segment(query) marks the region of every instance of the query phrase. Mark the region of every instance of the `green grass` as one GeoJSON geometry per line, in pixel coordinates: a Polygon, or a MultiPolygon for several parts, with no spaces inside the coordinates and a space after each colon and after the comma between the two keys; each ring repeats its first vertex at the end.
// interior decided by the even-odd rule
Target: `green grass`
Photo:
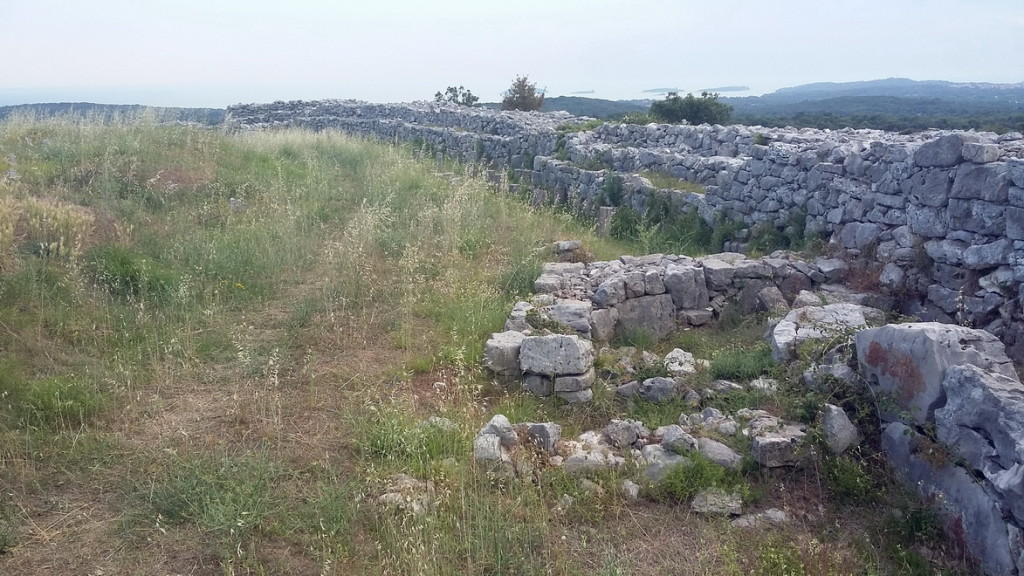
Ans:
{"type": "Polygon", "coordinates": [[[710,361],[711,378],[744,381],[750,381],[770,371],[774,364],[772,360],[770,347],[766,343],[762,342],[752,346],[733,346],[721,349],[712,354],[710,361]]]}
{"type": "Polygon", "coordinates": [[[677,502],[688,502],[701,491],[712,489],[717,489],[729,493],[734,493],[742,495],[749,494],[749,487],[738,471],[722,467],[712,462],[700,453],[695,452],[686,455],[690,462],[672,467],[654,488],[655,498],[666,499],[677,502]]]}
{"type": "Polygon", "coordinates": [[[647,170],[638,174],[646,178],[658,189],[669,189],[700,194],[706,193],[704,187],[696,183],[683,180],[662,172],[647,170]]]}

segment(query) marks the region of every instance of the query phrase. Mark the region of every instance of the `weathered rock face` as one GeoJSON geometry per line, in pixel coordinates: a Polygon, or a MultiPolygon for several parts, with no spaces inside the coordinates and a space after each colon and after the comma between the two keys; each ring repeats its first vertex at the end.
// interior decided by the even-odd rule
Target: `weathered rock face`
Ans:
{"type": "Polygon", "coordinates": [[[883,446],[907,483],[916,487],[923,496],[935,502],[945,517],[947,533],[960,536],[957,544],[971,556],[979,561],[987,574],[1016,576],[1024,573],[1024,551],[1022,547],[1020,523],[1008,520],[1001,511],[1001,503],[988,492],[984,483],[980,483],[964,468],[949,465],[937,466],[920,455],[922,437],[903,424],[896,422],[886,426],[882,438],[883,446]]]}
{"type": "Polygon", "coordinates": [[[938,441],[956,447],[957,453],[988,480],[995,491],[1003,497],[1018,524],[1024,526],[1024,386],[1017,379],[983,370],[972,364],[947,368],[943,384],[947,397],[946,405],[934,412],[938,441]]]}
{"type": "Polygon", "coordinates": [[[907,410],[917,423],[924,423],[932,420],[934,410],[947,402],[947,394],[942,384],[948,367],[962,365],[974,365],[988,371],[1016,378],[1012,364],[1003,350],[1003,345],[992,335],[985,332],[954,325],[934,323],[912,323],[897,325],[891,325],[859,332],[855,338],[858,357],[862,371],[869,383],[880,392],[891,396],[900,407],[907,410]]]}
{"type": "MultiPolygon", "coordinates": [[[[855,336],[862,375],[881,393],[888,395],[905,411],[906,422],[895,421],[886,425],[881,442],[898,472],[944,512],[948,531],[965,551],[980,561],[988,574],[1024,574],[1024,428],[1024,388],[1003,350],[1002,344],[989,333],[953,325],[917,323],[864,330],[855,336]],[[945,448],[936,451],[937,441],[945,448]]],[[[882,414],[893,420],[903,414],[882,414]]]]}

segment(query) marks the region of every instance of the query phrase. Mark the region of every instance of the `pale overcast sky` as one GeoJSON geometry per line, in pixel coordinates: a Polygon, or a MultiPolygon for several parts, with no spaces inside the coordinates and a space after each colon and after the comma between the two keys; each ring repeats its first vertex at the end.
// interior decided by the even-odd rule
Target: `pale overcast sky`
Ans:
{"type": "Polygon", "coordinates": [[[1008,83],[1024,82],[1024,0],[742,0],[373,0],[0,0],[0,105],[44,101],[80,101],[222,107],[234,103],[297,99],[348,98],[385,102],[427,99],[449,85],[463,85],[487,101],[498,100],[517,74],[526,74],[551,96],[594,91],[586,96],[615,99],[651,97],[644,89],[670,87],[688,91],[735,85],[750,86],[750,95],[810,82],[867,80],[890,77],[1008,83]]]}

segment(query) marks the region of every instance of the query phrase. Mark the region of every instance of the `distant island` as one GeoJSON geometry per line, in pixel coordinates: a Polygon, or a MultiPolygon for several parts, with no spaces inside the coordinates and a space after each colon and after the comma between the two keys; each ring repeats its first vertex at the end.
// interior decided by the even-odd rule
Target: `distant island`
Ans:
{"type": "Polygon", "coordinates": [[[749,86],[741,85],[735,85],[731,86],[727,86],[712,88],[704,88],[699,91],[701,92],[719,93],[736,92],[742,92],[751,90],[749,86]]]}

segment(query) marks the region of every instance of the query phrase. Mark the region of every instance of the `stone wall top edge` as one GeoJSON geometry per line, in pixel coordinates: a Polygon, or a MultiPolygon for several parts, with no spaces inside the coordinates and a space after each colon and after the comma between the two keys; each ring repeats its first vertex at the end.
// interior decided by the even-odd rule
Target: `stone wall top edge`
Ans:
{"type": "MultiPolygon", "coordinates": [[[[837,130],[787,127],[779,128],[739,124],[721,125],[621,124],[609,123],[597,127],[591,133],[598,137],[621,137],[636,140],[656,140],[662,136],[680,132],[713,134],[717,135],[733,132],[738,136],[762,135],[771,144],[804,144],[829,141],[867,145],[874,142],[915,146],[948,135],[967,135],[966,140],[998,145],[1002,149],[1009,149],[1010,157],[1017,157],[1024,144],[1020,134],[998,135],[994,133],[956,130],[930,130],[908,134],[902,134],[880,130],[846,128],[837,130]]],[[[356,100],[331,99],[311,101],[298,100],[283,102],[237,104],[228,107],[229,122],[245,124],[248,114],[295,112],[307,113],[322,109],[326,112],[346,108],[368,113],[359,115],[400,116],[407,114],[438,114],[452,119],[459,116],[485,121],[490,120],[519,124],[526,130],[549,130],[571,122],[585,122],[590,118],[574,116],[566,112],[537,112],[505,111],[479,107],[469,108],[450,103],[423,101],[396,103],[374,103],[356,100]]]]}

